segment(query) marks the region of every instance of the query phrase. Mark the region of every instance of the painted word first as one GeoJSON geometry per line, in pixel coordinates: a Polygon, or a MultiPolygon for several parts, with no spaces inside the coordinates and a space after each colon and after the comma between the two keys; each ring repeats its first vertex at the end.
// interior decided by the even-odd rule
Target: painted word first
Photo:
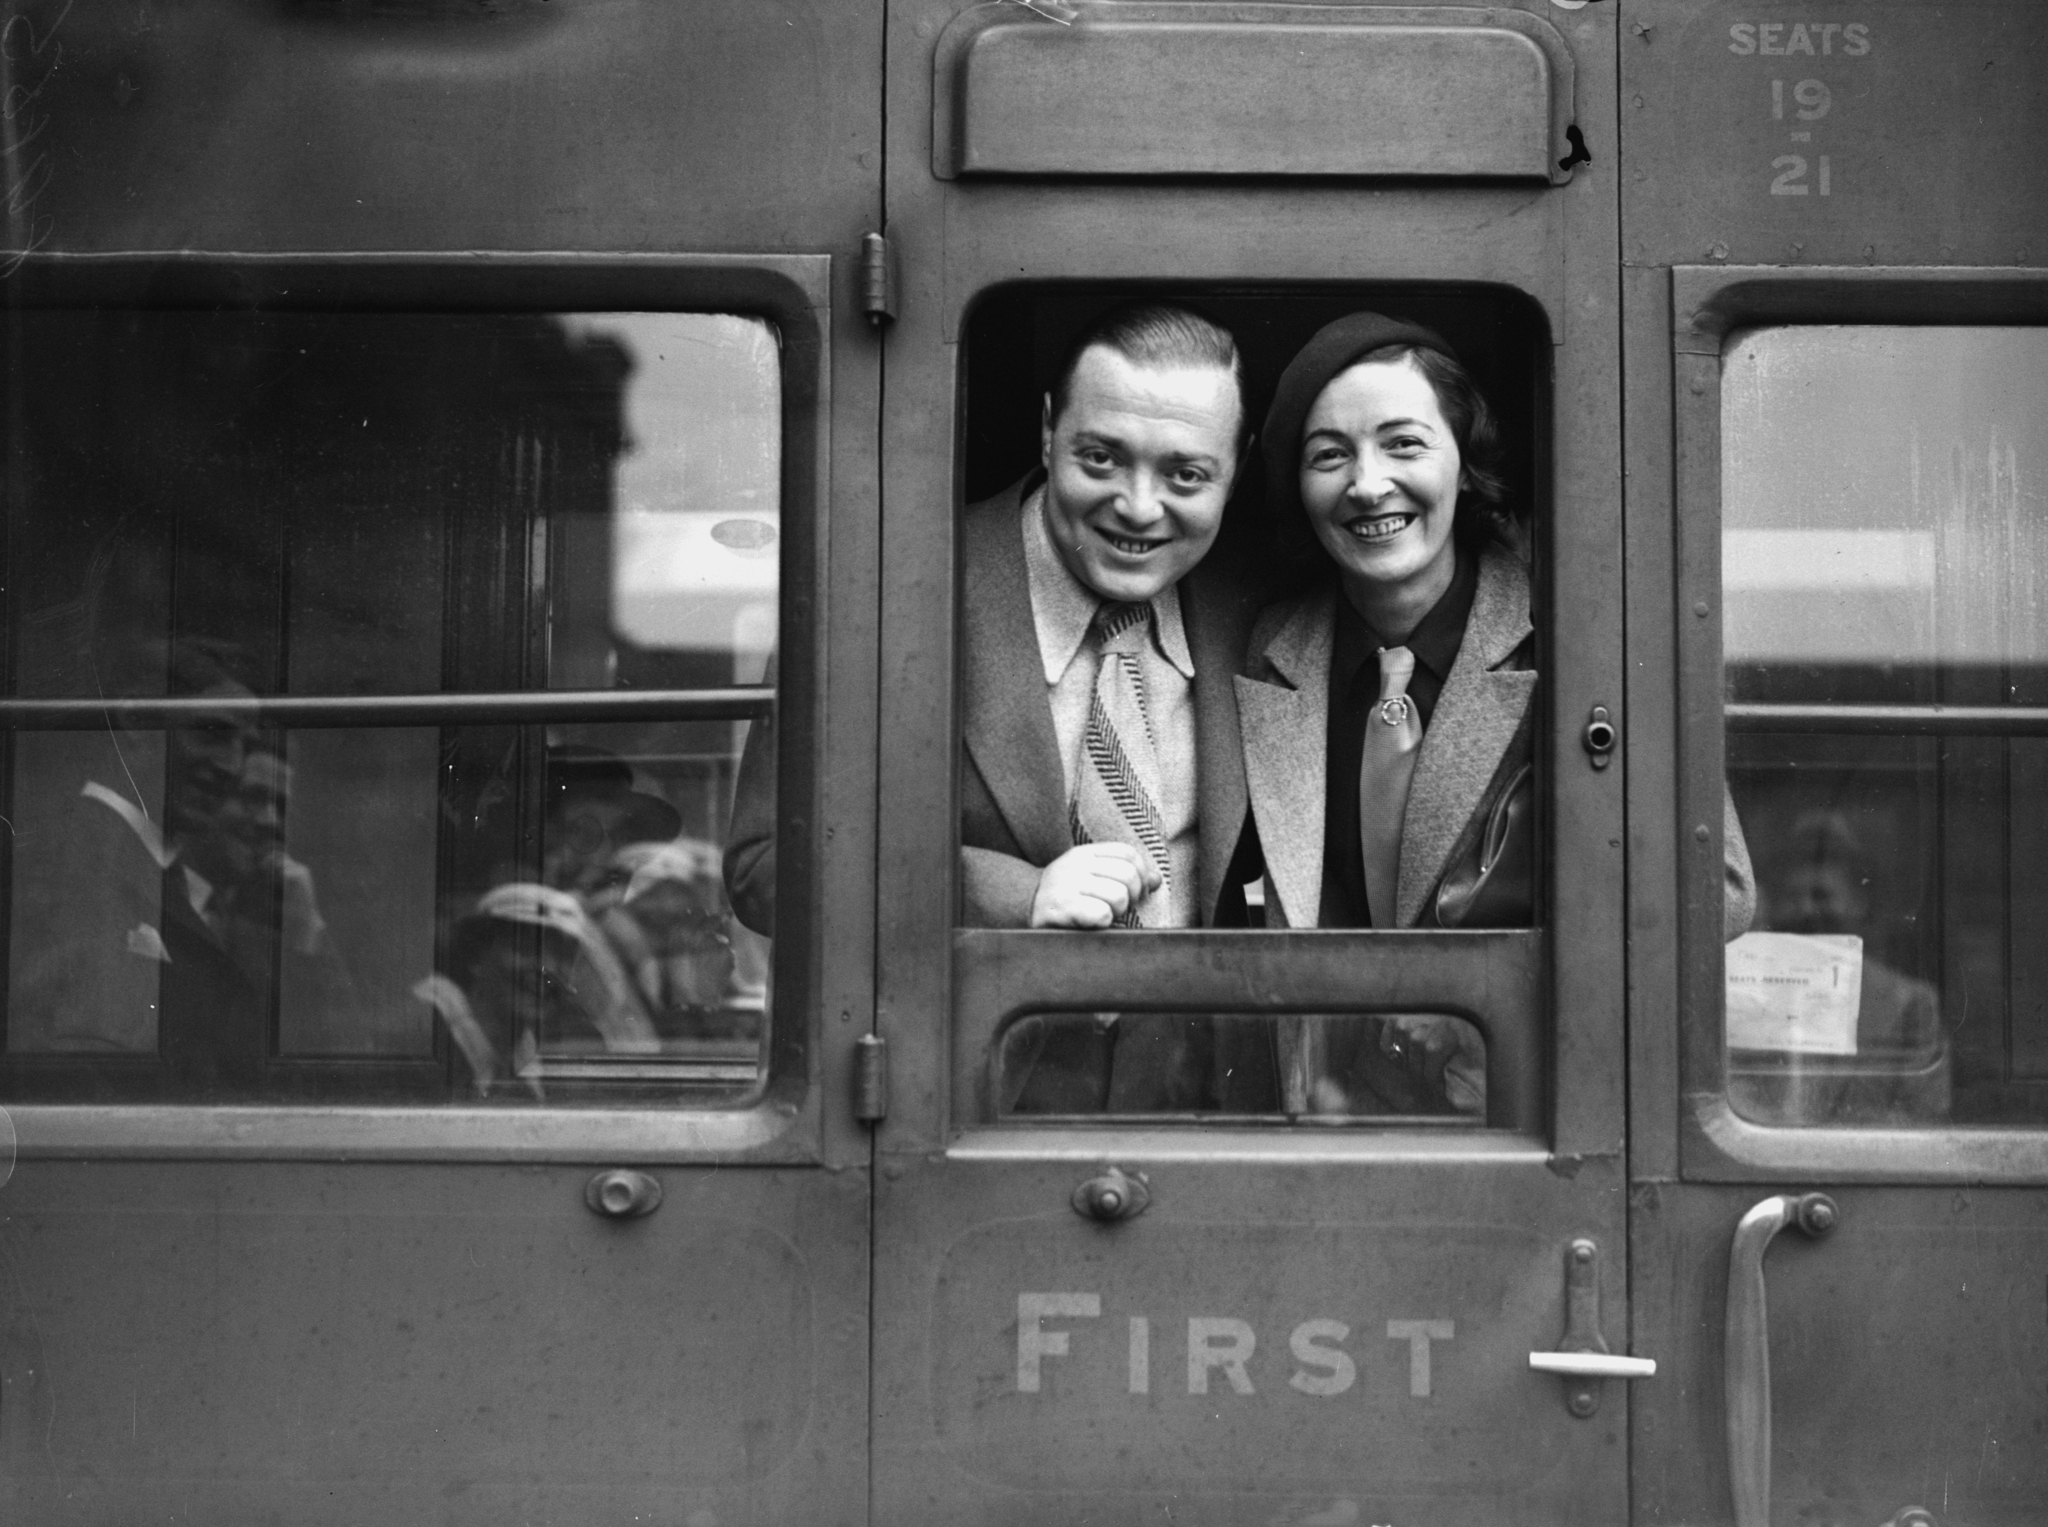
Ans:
{"type": "MultiPolygon", "coordinates": [[[[1068,1357],[1077,1331],[1047,1322],[1101,1319],[1101,1296],[1082,1292],[1026,1292],[1018,1294],[1016,1383],[1019,1393],[1041,1393],[1046,1359],[1068,1357]]],[[[1258,1342],[1249,1322],[1226,1316],[1191,1316],[1186,1321],[1185,1380],[1189,1394],[1208,1394],[1217,1380],[1239,1396],[1256,1393],[1249,1366],[1258,1342]]],[[[1352,1389],[1358,1378],[1358,1363],[1342,1345],[1352,1334],[1350,1325],[1333,1319],[1308,1319],[1293,1327],[1287,1345],[1296,1369],[1287,1381],[1292,1389],[1310,1396],[1337,1396],[1352,1389]]],[[[1450,1319],[1399,1319],[1386,1321],[1386,1340],[1406,1346],[1409,1395],[1425,1399],[1432,1394],[1432,1345],[1455,1340],[1455,1324],[1450,1319]]],[[[1131,1394],[1150,1394],[1153,1380],[1152,1325],[1148,1317],[1130,1316],[1126,1322],[1127,1382],[1131,1394]]]]}

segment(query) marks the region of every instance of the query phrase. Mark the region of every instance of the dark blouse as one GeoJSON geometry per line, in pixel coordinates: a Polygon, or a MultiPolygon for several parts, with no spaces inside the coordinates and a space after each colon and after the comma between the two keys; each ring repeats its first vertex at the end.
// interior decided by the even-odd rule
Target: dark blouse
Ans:
{"type": "MultiPolygon", "coordinates": [[[[1324,869],[1319,926],[1326,928],[1362,928],[1372,926],[1361,851],[1357,785],[1366,723],[1381,691],[1378,654],[1382,641],[1339,589],[1337,596],[1327,737],[1324,869]]],[[[1424,617],[1405,644],[1417,659],[1408,690],[1426,730],[1461,646],[1477,588],[1477,559],[1460,553],[1450,587],[1424,617]]]]}

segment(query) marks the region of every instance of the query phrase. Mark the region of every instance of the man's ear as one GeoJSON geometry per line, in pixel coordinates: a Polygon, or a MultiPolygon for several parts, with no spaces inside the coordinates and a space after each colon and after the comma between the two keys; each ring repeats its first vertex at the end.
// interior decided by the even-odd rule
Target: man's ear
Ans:
{"type": "Polygon", "coordinates": [[[1041,466],[1049,472],[1053,429],[1053,401],[1051,392],[1043,394],[1041,422],[1041,466]]]}

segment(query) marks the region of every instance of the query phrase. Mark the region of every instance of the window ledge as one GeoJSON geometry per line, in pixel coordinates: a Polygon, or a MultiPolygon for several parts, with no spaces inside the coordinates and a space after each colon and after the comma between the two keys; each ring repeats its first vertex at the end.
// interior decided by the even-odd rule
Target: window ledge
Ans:
{"type": "Polygon", "coordinates": [[[459,1107],[434,1110],[364,1107],[81,1106],[23,1105],[4,1110],[14,1124],[20,1159],[172,1159],[591,1162],[684,1163],[701,1160],[807,1164],[821,1160],[816,1119],[805,1111],[773,1099],[748,1109],[661,1109],[541,1108],[520,1110],[459,1107]]]}
{"type": "Polygon", "coordinates": [[[1724,1097],[1712,1093],[1692,1097],[1682,1175],[1688,1180],[1708,1182],[1949,1183],[2024,1185],[2048,1185],[2048,1130],[1993,1126],[1953,1126],[1946,1128],[1823,1127],[1791,1128],[1754,1124],[1737,1115],[1724,1097]]]}
{"type": "Polygon", "coordinates": [[[1553,1158],[1543,1141],[1507,1131],[1311,1125],[1276,1128],[1187,1125],[1162,1126],[1133,1122],[1099,1126],[1056,1125],[978,1129],[961,1134],[945,1151],[949,1162],[1050,1162],[1099,1163],[1109,1158],[1121,1163],[1198,1162],[1207,1164],[1277,1162],[1319,1165],[1352,1162],[1548,1164],[1553,1158]]]}

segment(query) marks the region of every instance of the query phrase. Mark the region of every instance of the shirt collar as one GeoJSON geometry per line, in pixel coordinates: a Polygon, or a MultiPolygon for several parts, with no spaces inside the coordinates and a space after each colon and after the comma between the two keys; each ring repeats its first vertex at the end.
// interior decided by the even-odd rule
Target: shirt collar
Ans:
{"type": "Polygon", "coordinates": [[[1446,681],[1461,647],[1476,591],[1477,558],[1459,553],[1452,583],[1411,634],[1407,644],[1419,663],[1425,664],[1440,681],[1446,681]]]}
{"type": "MultiPolygon", "coordinates": [[[[1058,685],[1077,655],[1103,601],[1071,574],[1055,548],[1043,512],[1043,486],[1023,498],[1022,527],[1028,590],[1046,685],[1058,685]]],[[[1154,609],[1153,636],[1155,647],[1185,678],[1192,680],[1196,671],[1185,633],[1176,587],[1169,587],[1151,601],[1154,609]]]]}
{"type": "MultiPolygon", "coordinates": [[[[1452,583],[1411,634],[1405,644],[1417,661],[1441,683],[1447,682],[1461,645],[1476,593],[1478,559],[1459,553],[1452,583]]],[[[1376,655],[1383,643],[1344,594],[1340,585],[1336,598],[1338,616],[1333,667],[1340,673],[1349,673],[1376,655]]]]}
{"type": "Polygon", "coordinates": [[[208,879],[187,864],[182,866],[189,901],[194,911],[205,921],[212,922],[207,911],[214,896],[216,888],[208,879]]]}
{"type": "Polygon", "coordinates": [[[138,805],[97,782],[89,781],[81,791],[82,797],[95,800],[111,809],[132,831],[160,869],[167,869],[177,856],[177,850],[166,846],[160,828],[138,805]]]}

